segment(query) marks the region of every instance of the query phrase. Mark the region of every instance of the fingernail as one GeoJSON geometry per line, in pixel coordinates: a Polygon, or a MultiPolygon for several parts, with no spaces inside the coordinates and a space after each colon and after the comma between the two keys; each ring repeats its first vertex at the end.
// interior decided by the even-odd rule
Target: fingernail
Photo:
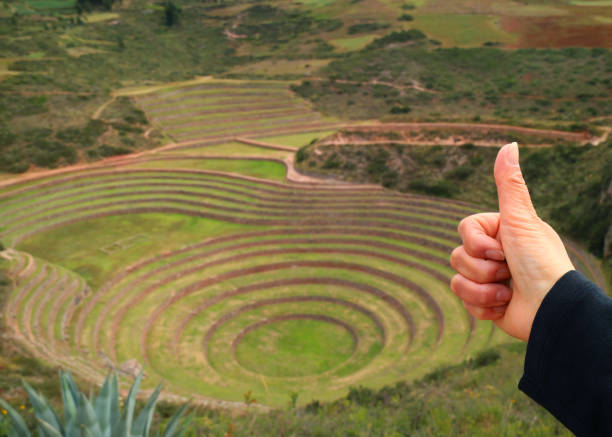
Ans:
{"type": "Polygon", "coordinates": [[[512,294],[509,290],[505,289],[504,289],[502,290],[501,290],[497,293],[496,298],[498,302],[506,302],[510,300],[512,295],[512,294]]]}
{"type": "Polygon", "coordinates": [[[498,280],[507,279],[509,275],[509,270],[505,267],[503,267],[499,269],[496,274],[496,280],[498,280]]]}
{"type": "Polygon", "coordinates": [[[497,307],[494,307],[493,310],[497,313],[501,313],[505,312],[506,308],[506,306],[501,306],[497,307]]]}
{"type": "Polygon", "coordinates": [[[519,157],[518,144],[515,142],[513,142],[508,145],[505,146],[509,149],[506,153],[507,162],[512,166],[519,166],[519,157]]]}
{"type": "Polygon", "coordinates": [[[485,253],[485,257],[488,259],[502,261],[506,258],[505,257],[504,253],[500,250],[487,250],[485,253]]]}

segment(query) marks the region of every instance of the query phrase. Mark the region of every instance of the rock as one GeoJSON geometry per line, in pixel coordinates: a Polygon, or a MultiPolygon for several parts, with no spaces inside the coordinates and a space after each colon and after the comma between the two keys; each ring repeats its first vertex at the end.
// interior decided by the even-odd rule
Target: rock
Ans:
{"type": "Polygon", "coordinates": [[[134,378],[136,378],[142,370],[143,366],[135,359],[131,359],[120,364],[118,370],[134,378]]]}

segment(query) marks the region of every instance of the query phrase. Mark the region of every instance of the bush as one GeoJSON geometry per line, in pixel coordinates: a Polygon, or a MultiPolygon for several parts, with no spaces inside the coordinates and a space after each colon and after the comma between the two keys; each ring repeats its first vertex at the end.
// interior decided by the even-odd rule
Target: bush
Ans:
{"type": "Polygon", "coordinates": [[[413,21],[414,19],[414,17],[412,15],[408,14],[402,14],[398,19],[398,20],[403,21],[413,21]]]}
{"type": "Polygon", "coordinates": [[[368,33],[376,31],[380,29],[385,29],[391,26],[387,23],[383,23],[371,22],[369,23],[360,23],[352,25],[347,29],[347,33],[350,34],[368,33]]]}
{"type": "Polygon", "coordinates": [[[493,349],[490,349],[479,352],[476,357],[468,362],[468,364],[470,367],[475,369],[491,365],[497,362],[501,357],[498,351],[493,349]]]}
{"type": "Polygon", "coordinates": [[[371,176],[381,175],[380,177],[388,171],[387,165],[387,161],[391,155],[385,149],[380,149],[369,162],[366,169],[367,173],[371,176]]]}
{"type": "Polygon", "coordinates": [[[420,179],[418,179],[409,183],[408,188],[415,191],[436,196],[447,197],[453,197],[457,190],[457,188],[455,184],[446,180],[440,180],[431,182],[420,179]]]}
{"type": "Polygon", "coordinates": [[[393,106],[390,111],[391,114],[406,114],[411,112],[411,108],[408,106],[393,106]]]}
{"type": "Polygon", "coordinates": [[[423,32],[417,29],[409,29],[411,30],[396,31],[375,40],[367,47],[372,48],[381,48],[393,43],[401,43],[417,41],[425,40],[426,36],[423,32]]]}
{"type": "Polygon", "coordinates": [[[17,137],[14,133],[10,132],[7,128],[2,127],[1,129],[0,127],[0,150],[1,150],[13,144],[14,144],[15,141],[17,137]]]}
{"type": "Polygon", "coordinates": [[[76,161],[77,155],[73,147],[68,146],[56,141],[41,140],[31,144],[28,148],[31,158],[31,162],[40,167],[53,168],[55,167],[63,161],[68,164],[72,164],[76,161]]]}
{"type": "Polygon", "coordinates": [[[387,188],[391,188],[395,187],[398,183],[399,179],[399,175],[396,171],[390,170],[389,170],[384,173],[383,174],[381,178],[382,185],[387,188]]]}
{"type": "Polygon", "coordinates": [[[111,146],[104,144],[96,149],[97,153],[100,157],[108,157],[120,155],[132,153],[129,149],[118,147],[111,146]]]}
{"type": "Polygon", "coordinates": [[[300,163],[308,159],[308,155],[307,146],[305,146],[298,149],[298,151],[296,153],[296,158],[295,158],[297,163],[300,163]]]}
{"type": "Polygon", "coordinates": [[[57,132],[56,137],[59,140],[75,144],[82,147],[88,147],[94,144],[99,136],[103,134],[107,127],[103,121],[97,120],[89,120],[85,126],[81,127],[73,127],[64,129],[57,132]]]}
{"type": "Polygon", "coordinates": [[[465,180],[474,173],[474,168],[469,165],[465,164],[455,168],[446,174],[449,179],[460,180],[465,180]]]}
{"type": "Polygon", "coordinates": [[[340,168],[341,164],[337,154],[335,153],[333,154],[327,158],[322,167],[322,169],[333,170],[331,169],[336,169],[340,168]]]}

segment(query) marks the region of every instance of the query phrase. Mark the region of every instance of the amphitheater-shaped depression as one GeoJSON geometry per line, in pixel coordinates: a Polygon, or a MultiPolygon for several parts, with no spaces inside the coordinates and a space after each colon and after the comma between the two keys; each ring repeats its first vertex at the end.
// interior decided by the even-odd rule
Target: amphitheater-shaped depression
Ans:
{"type": "MultiPolygon", "coordinates": [[[[334,399],[358,384],[374,387],[421,376],[440,366],[462,360],[486,346],[503,339],[490,323],[473,321],[449,288],[448,253],[458,244],[457,221],[477,210],[461,202],[393,192],[379,187],[290,182],[284,178],[283,160],[258,158],[243,165],[237,160],[223,172],[223,159],[194,155],[201,152],[194,146],[187,155],[159,153],[15,183],[0,189],[0,240],[7,246],[16,285],[7,305],[5,320],[14,336],[35,355],[94,380],[101,380],[109,367],[136,360],[146,369],[145,385],[151,387],[164,380],[168,392],[210,403],[240,402],[249,390],[262,405],[285,406],[294,392],[301,401],[334,399]],[[252,167],[281,168],[263,179],[259,173],[247,174],[252,167]]],[[[207,134],[207,142],[227,128],[191,130],[199,121],[183,120],[173,133],[197,146],[197,135],[207,134]]],[[[174,123],[182,112],[154,95],[141,103],[174,123]]],[[[180,99],[190,117],[197,117],[198,97],[221,99],[214,87],[188,91],[192,102],[180,99]]],[[[288,99],[283,90],[267,90],[256,87],[242,93],[240,99],[258,99],[266,95],[288,99]]],[[[289,115],[295,124],[315,123],[317,129],[329,128],[318,120],[303,120],[305,109],[297,105],[289,115]]],[[[577,264],[596,279],[597,271],[576,247],[570,247],[577,264]]],[[[166,99],[179,98],[173,89],[159,94],[166,99]]],[[[252,104],[259,108],[266,103],[257,100],[252,104]]],[[[234,122],[251,123],[246,117],[234,122]]],[[[269,135],[269,125],[260,130],[269,135]]]]}

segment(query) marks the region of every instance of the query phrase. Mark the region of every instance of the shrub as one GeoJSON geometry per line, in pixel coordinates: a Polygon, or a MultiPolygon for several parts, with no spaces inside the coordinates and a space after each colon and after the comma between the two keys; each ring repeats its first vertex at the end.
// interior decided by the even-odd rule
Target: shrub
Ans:
{"type": "Polygon", "coordinates": [[[420,179],[418,179],[409,183],[408,188],[415,191],[436,196],[447,197],[452,197],[456,192],[457,188],[455,184],[446,180],[440,180],[431,182],[420,179]]]}
{"type": "Polygon", "coordinates": [[[88,147],[94,144],[98,137],[104,133],[107,127],[103,121],[97,120],[89,120],[87,124],[82,127],[73,127],[64,129],[57,132],[56,138],[62,141],[73,143],[82,147],[88,147]]]}
{"type": "Polygon", "coordinates": [[[77,154],[73,147],[68,146],[56,141],[40,140],[31,144],[28,148],[31,158],[31,162],[40,167],[55,168],[62,160],[69,164],[76,162],[77,154]]]}
{"type": "Polygon", "coordinates": [[[393,106],[390,111],[391,114],[406,114],[411,112],[411,108],[408,106],[393,106]]]}
{"type": "Polygon", "coordinates": [[[370,161],[367,166],[366,170],[369,175],[382,175],[389,170],[386,163],[390,156],[389,152],[381,148],[376,154],[370,161]]]}
{"type": "Polygon", "coordinates": [[[16,135],[5,128],[1,128],[0,131],[0,150],[5,148],[13,144],[14,144],[15,141],[17,137],[16,135]]]}
{"type": "Polygon", "coordinates": [[[333,153],[332,155],[327,158],[322,167],[323,169],[327,169],[329,170],[334,169],[338,169],[341,165],[341,163],[336,153],[333,153]]]}
{"type": "Polygon", "coordinates": [[[398,20],[403,21],[413,21],[414,19],[414,17],[412,15],[408,14],[402,14],[398,19],[398,20]]]}
{"type": "Polygon", "coordinates": [[[447,173],[447,177],[451,179],[458,180],[465,180],[474,173],[474,168],[469,165],[465,164],[455,168],[447,173]]]}
{"type": "MultiPolygon", "coordinates": [[[[131,388],[123,406],[120,405],[118,383],[116,374],[108,375],[100,391],[96,397],[91,394],[89,399],[78,388],[69,372],[60,372],[61,391],[64,402],[64,423],[43,395],[37,392],[27,383],[23,383],[33,408],[37,421],[38,436],[74,436],[78,435],[95,437],[127,435],[137,437],[146,437],[150,435],[155,407],[161,390],[161,384],[155,389],[134,421],[134,412],[136,405],[136,397],[143,374],[139,374],[131,388]]],[[[25,422],[18,412],[1,398],[0,404],[6,410],[12,426],[9,436],[29,437],[32,435],[25,422]]],[[[166,425],[162,437],[182,436],[186,431],[187,421],[180,421],[187,407],[185,403],[166,425]]]]}
{"type": "Polygon", "coordinates": [[[396,31],[375,40],[367,47],[372,48],[381,48],[393,43],[403,43],[407,42],[418,41],[426,39],[426,35],[421,31],[417,29],[410,29],[408,30],[396,31]]]}
{"type": "Polygon", "coordinates": [[[396,171],[390,170],[389,170],[384,173],[383,174],[381,178],[382,185],[387,188],[391,188],[395,187],[398,183],[399,179],[399,175],[396,171]]]}
{"type": "Polygon", "coordinates": [[[308,159],[308,155],[307,146],[303,146],[305,147],[301,147],[296,153],[296,162],[299,163],[300,163],[308,159]]]}
{"type": "Polygon", "coordinates": [[[0,170],[11,173],[23,173],[29,169],[29,164],[25,158],[22,151],[20,150],[11,149],[0,154],[0,170]]]}
{"type": "Polygon", "coordinates": [[[368,23],[360,23],[352,25],[347,29],[347,33],[353,35],[351,34],[368,33],[373,32],[380,29],[385,29],[391,26],[387,23],[370,22],[368,23]]]}
{"type": "Polygon", "coordinates": [[[101,157],[108,157],[131,153],[132,152],[128,149],[120,147],[109,146],[109,145],[104,144],[97,149],[97,154],[101,157]]]}
{"type": "Polygon", "coordinates": [[[488,349],[478,353],[474,359],[468,361],[468,364],[470,367],[475,369],[491,365],[497,362],[501,357],[498,351],[492,349],[488,349]]]}

